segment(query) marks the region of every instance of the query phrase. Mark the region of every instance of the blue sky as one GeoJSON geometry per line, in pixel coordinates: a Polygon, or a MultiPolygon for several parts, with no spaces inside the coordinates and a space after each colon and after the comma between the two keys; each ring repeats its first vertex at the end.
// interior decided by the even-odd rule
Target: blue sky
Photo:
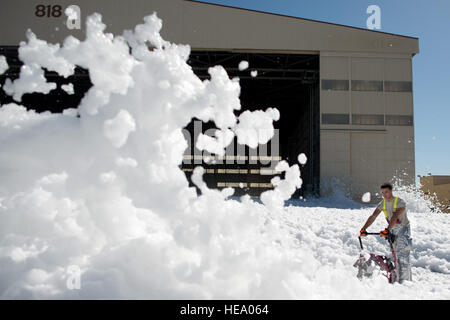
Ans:
{"type": "Polygon", "coordinates": [[[372,4],[378,5],[381,10],[381,31],[411,36],[419,38],[420,53],[413,58],[415,142],[416,175],[425,175],[429,173],[436,175],[450,175],[450,0],[386,0],[382,1],[350,0],[278,0],[274,1],[248,0],[208,0],[207,2],[288,15],[365,28],[368,15],[366,11],[367,7],[372,4]]]}

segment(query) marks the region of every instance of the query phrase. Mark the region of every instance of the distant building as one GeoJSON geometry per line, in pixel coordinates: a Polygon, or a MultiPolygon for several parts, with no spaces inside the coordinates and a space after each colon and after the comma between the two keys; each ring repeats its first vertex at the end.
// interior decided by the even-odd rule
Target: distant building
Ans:
{"type": "MultiPolygon", "coordinates": [[[[305,153],[309,161],[301,168],[303,184],[301,192],[324,194],[333,189],[328,182],[343,180],[355,197],[360,199],[365,192],[377,193],[382,182],[399,179],[405,184],[414,184],[415,177],[413,99],[413,56],[419,52],[418,38],[296,17],[186,0],[141,0],[119,1],[62,0],[52,6],[43,5],[37,0],[4,1],[0,13],[0,54],[6,56],[10,69],[0,77],[0,85],[8,78],[18,78],[21,64],[17,57],[18,44],[25,39],[26,30],[30,28],[38,37],[53,43],[60,42],[70,35],[83,39],[85,31],[84,23],[87,16],[95,12],[102,13],[107,32],[118,34],[142,22],[143,17],[155,11],[163,21],[162,36],[175,43],[190,44],[192,51],[188,62],[201,79],[209,79],[208,68],[221,64],[231,76],[240,78],[242,111],[277,107],[282,115],[275,126],[279,133],[279,150],[262,155],[259,151],[245,149],[243,154],[226,154],[227,163],[209,163],[209,158],[193,147],[185,153],[182,169],[189,178],[195,165],[205,166],[204,180],[210,188],[235,187],[235,195],[246,193],[257,196],[262,192],[273,187],[271,179],[279,173],[260,161],[286,161],[295,165],[299,153],[305,153]],[[81,9],[81,29],[66,28],[67,17],[63,12],[73,4],[81,9]],[[238,65],[243,60],[250,62],[247,70],[239,70],[238,65]]],[[[25,94],[21,104],[38,111],[61,112],[63,108],[76,107],[91,85],[88,71],[77,67],[76,74],[66,79],[46,71],[46,77],[59,86],[48,95],[25,94]],[[73,83],[75,94],[69,95],[59,88],[62,83],[73,83]]],[[[190,144],[194,146],[196,127],[192,122],[187,128],[191,134],[190,144]]],[[[4,104],[13,100],[0,89],[0,102],[4,104]]],[[[210,129],[211,123],[202,125],[201,132],[210,129]]]]}
{"type": "Polygon", "coordinates": [[[444,212],[450,213],[450,176],[423,176],[425,177],[420,177],[420,181],[422,190],[425,194],[430,196],[435,195],[439,203],[436,202],[436,206],[440,208],[444,212]]]}

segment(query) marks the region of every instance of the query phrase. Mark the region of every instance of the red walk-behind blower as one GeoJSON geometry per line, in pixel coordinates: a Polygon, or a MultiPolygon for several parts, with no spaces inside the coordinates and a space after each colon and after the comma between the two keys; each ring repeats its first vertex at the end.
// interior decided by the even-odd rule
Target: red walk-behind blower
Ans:
{"type": "MultiPolygon", "coordinates": [[[[395,236],[391,235],[387,239],[389,243],[392,255],[392,259],[386,256],[377,255],[370,252],[370,256],[368,260],[364,257],[363,253],[361,252],[359,259],[355,262],[353,266],[359,270],[357,276],[360,280],[365,277],[371,277],[376,267],[380,269],[383,275],[387,278],[389,283],[394,283],[397,279],[396,254],[393,247],[394,237],[395,236]]],[[[361,236],[358,237],[362,252],[363,246],[361,236]]],[[[367,235],[375,235],[379,236],[379,233],[367,233],[367,235]]]]}

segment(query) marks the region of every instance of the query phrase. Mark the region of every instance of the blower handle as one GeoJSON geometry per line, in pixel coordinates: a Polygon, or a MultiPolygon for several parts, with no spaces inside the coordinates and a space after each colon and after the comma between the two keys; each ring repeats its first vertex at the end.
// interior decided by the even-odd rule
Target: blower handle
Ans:
{"type": "MultiPolygon", "coordinates": [[[[394,240],[389,237],[388,240],[389,243],[392,250],[393,250],[392,243],[393,245],[394,240]]],[[[363,246],[361,238],[361,236],[358,236],[359,241],[361,249],[362,250],[363,250],[363,246]]],[[[375,235],[379,236],[381,234],[379,233],[366,233],[366,235],[375,235]]]]}
{"type": "Polygon", "coordinates": [[[362,239],[361,241],[361,236],[358,236],[359,241],[361,249],[362,250],[363,250],[362,239]]]}

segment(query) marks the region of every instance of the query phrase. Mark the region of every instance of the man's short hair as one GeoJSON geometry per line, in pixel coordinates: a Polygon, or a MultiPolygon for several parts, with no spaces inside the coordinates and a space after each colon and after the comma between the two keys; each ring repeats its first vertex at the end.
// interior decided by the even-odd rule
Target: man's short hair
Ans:
{"type": "Polygon", "coordinates": [[[392,184],[390,183],[385,183],[381,185],[380,189],[388,188],[388,189],[392,190],[393,188],[392,184]]]}

